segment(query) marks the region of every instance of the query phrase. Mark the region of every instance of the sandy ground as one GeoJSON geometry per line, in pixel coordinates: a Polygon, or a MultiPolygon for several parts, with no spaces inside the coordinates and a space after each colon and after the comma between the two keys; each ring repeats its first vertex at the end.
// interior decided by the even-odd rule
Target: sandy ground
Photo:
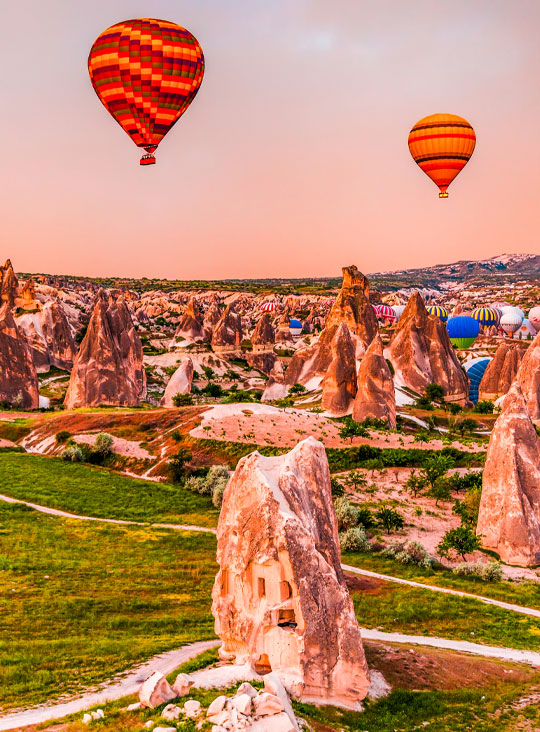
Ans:
{"type": "MultiPolygon", "coordinates": [[[[139,442],[131,441],[111,435],[113,438],[112,451],[120,455],[127,457],[142,459],[156,460],[156,457],[140,446],[139,442]]],[[[83,443],[93,446],[97,438],[97,434],[76,434],[73,438],[76,442],[83,443]]]]}
{"type": "MultiPolygon", "coordinates": [[[[321,441],[327,447],[341,448],[367,444],[377,447],[386,448],[396,447],[428,449],[441,449],[445,446],[440,439],[427,442],[415,442],[413,436],[403,434],[378,432],[371,429],[369,438],[355,437],[351,440],[344,440],[339,437],[339,424],[318,413],[294,409],[280,409],[266,404],[238,403],[226,405],[218,405],[203,413],[201,425],[192,430],[190,434],[194,437],[286,447],[293,447],[301,440],[311,435],[321,441]]],[[[464,451],[475,452],[480,448],[476,446],[466,446],[454,441],[453,446],[464,451]]]]}
{"type": "Polygon", "coordinates": [[[0,438],[0,448],[13,447],[17,447],[16,443],[10,441],[5,439],[0,438]]]}

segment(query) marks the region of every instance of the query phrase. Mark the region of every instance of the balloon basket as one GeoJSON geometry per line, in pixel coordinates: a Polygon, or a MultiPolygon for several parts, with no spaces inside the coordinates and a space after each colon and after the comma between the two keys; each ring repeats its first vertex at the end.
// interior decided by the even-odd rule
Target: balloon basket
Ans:
{"type": "Polygon", "coordinates": [[[147,154],[143,155],[140,161],[140,165],[149,165],[154,164],[156,163],[156,159],[154,155],[152,154],[147,154]]]}
{"type": "Polygon", "coordinates": [[[440,192],[439,194],[439,198],[448,198],[448,193],[446,192],[440,192]]]}

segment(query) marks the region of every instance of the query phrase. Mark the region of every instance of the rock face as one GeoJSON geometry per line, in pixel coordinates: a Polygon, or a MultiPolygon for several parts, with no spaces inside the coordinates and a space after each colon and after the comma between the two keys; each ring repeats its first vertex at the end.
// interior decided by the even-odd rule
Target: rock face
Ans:
{"type": "Polygon", "coordinates": [[[348,413],[350,405],[356,394],[357,388],[355,349],[349,330],[345,323],[341,323],[335,333],[332,344],[333,358],[322,381],[322,407],[334,416],[342,416],[348,413]]]}
{"type": "Polygon", "coordinates": [[[8,259],[3,267],[0,265],[0,304],[5,302],[12,306],[14,304],[18,288],[18,280],[14,272],[11,260],[8,259]]]}
{"type": "Polygon", "coordinates": [[[192,342],[209,340],[208,334],[203,325],[201,314],[194,297],[189,302],[179,322],[173,338],[173,344],[178,341],[186,340],[192,342]]]}
{"type": "Polygon", "coordinates": [[[215,326],[221,318],[222,313],[216,302],[213,302],[208,309],[204,317],[203,325],[206,330],[210,333],[212,332],[215,326]]]}
{"type": "Polygon", "coordinates": [[[132,321],[127,305],[122,297],[115,299],[107,297],[106,293],[99,291],[87,331],[75,360],[64,404],[68,409],[103,404],[122,406],[138,406],[146,393],[146,377],[143,365],[143,355],[141,342],[132,321]]]}
{"type": "Polygon", "coordinates": [[[488,365],[479,386],[479,400],[494,401],[507,393],[516,375],[523,356],[523,350],[518,347],[513,347],[505,342],[499,345],[492,360],[488,365]]]}
{"type": "Polygon", "coordinates": [[[530,345],[523,358],[516,377],[516,381],[519,385],[523,394],[529,416],[534,420],[540,420],[540,332],[530,345]]]}
{"type": "Polygon", "coordinates": [[[215,617],[215,630],[222,640],[221,654],[239,664],[250,663],[258,673],[275,672],[291,695],[304,700],[356,708],[367,692],[369,684],[360,631],[342,574],[336,517],[332,502],[328,464],[324,446],[310,436],[285,456],[265,457],[255,452],[242,459],[225,490],[219,522],[217,559],[220,567],[214,586],[212,611],[215,617]]]}
{"type": "Polygon", "coordinates": [[[174,407],[173,398],[177,394],[190,394],[194,370],[192,359],[187,357],[180,365],[178,369],[174,372],[169,381],[165,390],[164,395],[161,401],[161,406],[166,407],[174,407]]]}
{"type": "Polygon", "coordinates": [[[215,326],[212,335],[211,344],[212,348],[216,353],[239,352],[243,337],[241,322],[241,318],[232,310],[232,306],[228,304],[221,318],[215,326]]]}
{"type": "Polygon", "coordinates": [[[257,324],[251,338],[254,353],[272,350],[275,342],[275,332],[268,313],[264,313],[257,324]]]}
{"type": "Polygon", "coordinates": [[[439,318],[428,314],[421,294],[416,292],[411,297],[399,321],[395,333],[385,354],[391,362],[395,370],[396,381],[420,393],[424,392],[429,383],[435,383],[442,386],[445,396],[445,400],[465,403],[468,399],[469,381],[459,361],[450,341],[446,327],[439,318]]]}
{"type": "Polygon", "coordinates": [[[352,416],[354,420],[361,422],[368,418],[386,419],[391,429],[396,427],[396,411],[394,382],[389,368],[383,354],[382,340],[378,334],[372,342],[362,360],[358,372],[358,388],[353,407],[352,416]]]}
{"type": "Polygon", "coordinates": [[[33,362],[32,355],[24,334],[18,329],[7,301],[0,308],[0,401],[6,402],[18,408],[33,409],[39,407],[39,395],[37,373],[33,362]]]}
{"type": "Polygon", "coordinates": [[[496,422],[490,439],[483,476],[483,483],[477,530],[483,547],[496,551],[505,563],[521,565],[536,565],[540,563],[540,441],[527,411],[526,401],[518,384],[514,384],[504,399],[501,413],[496,422]]]}
{"type": "Polygon", "coordinates": [[[44,305],[41,311],[37,313],[30,313],[20,316],[17,320],[18,325],[24,332],[29,343],[36,368],[39,372],[47,372],[51,366],[71,371],[76,353],[76,347],[70,326],[63,307],[58,301],[50,301],[44,305]]]}

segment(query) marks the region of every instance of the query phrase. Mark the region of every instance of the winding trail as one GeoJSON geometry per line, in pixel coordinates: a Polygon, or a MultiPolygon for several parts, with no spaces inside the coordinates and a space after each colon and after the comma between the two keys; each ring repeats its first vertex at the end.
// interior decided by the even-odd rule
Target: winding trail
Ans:
{"type": "Polygon", "coordinates": [[[39,706],[20,712],[11,713],[0,717],[0,730],[8,730],[62,718],[68,715],[77,713],[97,705],[123,698],[137,693],[143,681],[155,671],[159,671],[166,676],[177,668],[183,663],[191,659],[208,649],[218,645],[219,641],[214,640],[193,643],[174,650],[157,655],[129,672],[122,678],[114,680],[96,691],[88,692],[67,702],[51,705],[39,706]]]}
{"type": "MultiPolygon", "coordinates": [[[[349,565],[343,564],[342,567],[345,571],[356,574],[436,592],[476,600],[483,603],[532,617],[540,618],[540,610],[522,606],[454,589],[431,585],[390,575],[383,574],[363,569],[349,565]]],[[[64,518],[113,524],[143,526],[150,528],[192,531],[216,534],[216,529],[212,528],[193,525],[139,522],[135,521],[94,517],[75,514],[14,498],[0,494],[0,500],[8,503],[25,505],[37,511],[45,514],[64,518]]]]}

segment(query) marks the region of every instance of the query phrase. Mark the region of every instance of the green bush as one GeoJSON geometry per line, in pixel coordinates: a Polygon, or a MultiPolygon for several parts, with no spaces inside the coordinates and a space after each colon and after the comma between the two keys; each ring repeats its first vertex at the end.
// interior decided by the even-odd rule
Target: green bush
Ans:
{"type": "Polygon", "coordinates": [[[57,444],[62,444],[68,442],[68,441],[72,436],[71,432],[67,430],[62,430],[57,433],[56,432],[55,439],[57,444]]]}
{"type": "Polygon", "coordinates": [[[65,461],[72,462],[83,462],[83,453],[80,447],[76,445],[70,445],[63,450],[61,454],[61,459],[65,461]]]}
{"type": "Polygon", "coordinates": [[[473,532],[469,526],[461,526],[447,531],[443,537],[437,548],[437,553],[443,557],[449,558],[454,554],[461,557],[466,562],[466,555],[471,553],[479,548],[479,539],[473,532]]]}
{"type": "Polygon", "coordinates": [[[97,435],[94,445],[94,449],[100,456],[104,458],[111,454],[112,450],[113,441],[113,437],[107,433],[102,432],[97,435]]]}
{"type": "Polygon", "coordinates": [[[433,559],[422,544],[414,541],[410,541],[403,544],[397,544],[391,545],[385,548],[382,553],[385,556],[393,558],[403,564],[413,564],[428,569],[433,566],[433,559]]]}
{"type": "Polygon", "coordinates": [[[344,496],[336,499],[335,504],[335,509],[338,522],[338,530],[345,530],[357,526],[359,517],[359,509],[344,496]]]}
{"type": "Polygon", "coordinates": [[[172,397],[172,401],[175,407],[187,406],[193,404],[193,396],[189,393],[177,393],[172,397]]]}
{"type": "Polygon", "coordinates": [[[494,403],[490,401],[486,400],[482,400],[477,403],[474,408],[474,411],[481,414],[492,414],[494,410],[494,403]]]}
{"type": "Polygon", "coordinates": [[[342,484],[335,478],[331,477],[330,483],[331,487],[331,493],[333,497],[340,497],[344,495],[344,488],[342,484]]]}
{"type": "Polygon", "coordinates": [[[303,385],[299,383],[294,383],[289,389],[288,394],[291,395],[301,394],[305,392],[306,392],[306,387],[303,385]]]}
{"type": "Polygon", "coordinates": [[[168,462],[168,471],[172,482],[177,483],[182,481],[185,476],[186,470],[186,464],[193,458],[191,451],[185,447],[180,447],[178,451],[168,462]]]}
{"type": "Polygon", "coordinates": [[[405,522],[400,513],[393,509],[387,507],[383,507],[377,511],[376,515],[379,525],[385,529],[388,534],[403,528],[405,522]]]}
{"type": "Polygon", "coordinates": [[[369,552],[371,549],[371,545],[364,531],[361,527],[356,526],[350,528],[345,531],[339,533],[339,538],[341,550],[343,552],[369,552]]]}
{"type": "Polygon", "coordinates": [[[494,561],[490,561],[486,563],[478,562],[464,562],[459,564],[453,569],[453,573],[460,576],[476,576],[487,582],[498,582],[502,580],[502,568],[499,562],[494,561]]]}
{"type": "Polygon", "coordinates": [[[444,390],[442,386],[435,383],[431,383],[426,387],[425,391],[425,395],[430,401],[437,400],[442,400],[444,397],[444,390]]]}

